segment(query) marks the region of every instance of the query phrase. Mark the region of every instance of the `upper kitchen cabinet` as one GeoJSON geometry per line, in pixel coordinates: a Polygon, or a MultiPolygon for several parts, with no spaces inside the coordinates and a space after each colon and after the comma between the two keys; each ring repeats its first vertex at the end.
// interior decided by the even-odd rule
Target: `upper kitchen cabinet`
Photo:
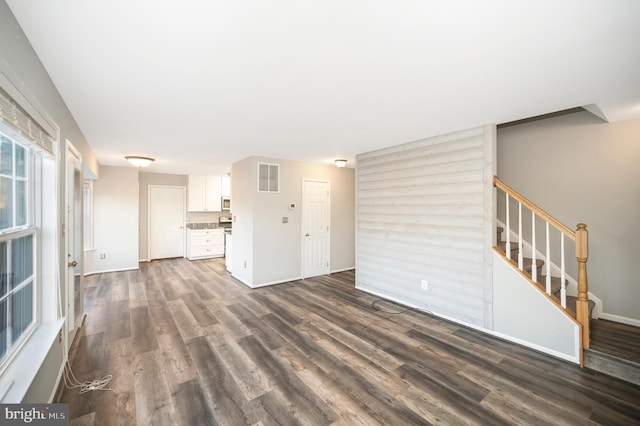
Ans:
{"type": "Polygon", "coordinates": [[[222,193],[220,194],[224,197],[230,197],[231,195],[231,185],[230,176],[226,175],[228,176],[222,176],[221,179],[221,187],[222,193]]]}
{"type": "Polygon", "coordinates": [[[191,212],[195,212],[212,211],[217,212],[221,211],[222,183],[222,177],[218,176],[210,176],[188,175],[188,203],[187,210],[191,212]]]}

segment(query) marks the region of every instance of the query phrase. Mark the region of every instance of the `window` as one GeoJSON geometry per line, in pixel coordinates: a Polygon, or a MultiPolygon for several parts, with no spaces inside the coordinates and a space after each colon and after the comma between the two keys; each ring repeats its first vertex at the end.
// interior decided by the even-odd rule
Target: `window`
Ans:
{"type": "Polygon", "coordinates": [[[25,339],[36,323],[35,306],[35,265],[36,233],[31,221],[30,209],[34,203],[30,184],[32,173],[29,165],[32,155],[29,149],[16,142],[4,134],[0,132],[0,362],[4,361],[13,348],[25,339]]]}
{"type": "Polygon", "coordinates": [[[258,163],[258,192],[279,192],[279,164],[258,163]]]}
{"type": "Polygon", "coordinates": [[[27,221],[27,149],[16,143],[4,135],[0,133],[0,231],[26,225],[27,221]]]}

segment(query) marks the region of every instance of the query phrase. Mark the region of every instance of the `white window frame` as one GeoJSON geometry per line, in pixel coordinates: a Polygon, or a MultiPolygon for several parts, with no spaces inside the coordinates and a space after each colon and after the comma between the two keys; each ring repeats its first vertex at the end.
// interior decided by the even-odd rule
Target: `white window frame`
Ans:
{"type": "MultiPolygon", "coordinates": [[[[10,133],[0,129],[0,135],[12,141],[14,146],[13,153],[13,179],[16,180],[15,145],[19,145],[27,151],[26,169],[26,223],[21,225],[15,225],[16,205],[16,193],[14,184],[13,199],[13,225],[4,229],[0,229],[0,241],[7,243],[7,252],[11,253],[11,245],[12,241],[27,236],[32,236],[33,256],[32,275],[22,283],[17,285],[4,296],[0,295],[5,301],[25,287],[27,280],[32,280],[32,293],[33,297],[32,306],[33,317],[29,326],[24,330],[16,342],[10,343],[12,339],[11,332],[7,333],[7,351],[4,355],[0,353],[0,375],[4,371],[34,332],[41,320],[40,309],[38,301],[41,287],[38,271],[38,260],[40,256],[38,230],[34,222],[36,203],[36,197],[39,191],[34,184],[35,180],[36,159],[33,151],[27,144],[23,143],[10,133]]],[[[11,254],[8,257],[7,273],[11,271],[11,254]]]]}
{"type": "MultiPolygon", "coordinates": [[[[15,230],[15,232],[34,232],[35,237],[34,248],[35,275],[34,296],[35,300],[34,315],[36,321],[28,333],[23,333],[20,343],[16,342],[10,354],[7,354],[0,365],[0,403],[18,403],[22,401],[46,358],[54,346],[60,343],[59,339],[65,320],[63,316],[59,288],[60,277],[59,252],[60,231],[58,206],[59,202],[58,185],[60,165],[58,159],[24,138],[0,120],[0,132],[21,145],[29,148],[31,165],[30,202],[28,209],[30,227],[15,230]]],[[[53,152],[57,152],[60,131],[56,128],[57,137],[53,144],[53,152]]],[[[16,236],[5,230],[0,236],[6,239],[16,236]]],[[[55,388],[50,396],[49,403],[54,399],[55,388]]]]}

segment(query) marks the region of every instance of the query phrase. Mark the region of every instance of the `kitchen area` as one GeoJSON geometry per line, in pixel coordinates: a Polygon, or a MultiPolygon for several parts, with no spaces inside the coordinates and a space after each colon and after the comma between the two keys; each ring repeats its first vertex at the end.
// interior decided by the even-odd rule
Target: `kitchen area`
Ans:
{"type": "Polygon", "coordinates": [[[232,233],[231,196],[230,176],[212,176],[188,175],[187,181],[186,248],[186,259],[191,260],[198,260],[224,257],[227,270],[231,273],[232,233]]]}

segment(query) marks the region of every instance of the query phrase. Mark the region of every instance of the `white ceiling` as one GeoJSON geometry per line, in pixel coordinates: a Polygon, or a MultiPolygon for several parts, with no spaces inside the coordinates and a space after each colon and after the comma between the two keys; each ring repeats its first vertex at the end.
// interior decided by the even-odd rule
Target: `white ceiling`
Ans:
{"type": "Polygon", "coordinates": [[[326,163],[343,156],[353,162],[356,154],[487,123],[502,123],[578,106],[596,104],[610,122],[640,117],[640,0],[553,0],[503,1],[353,0],[6,0],[102,165],[126,165],[124,155],[139,154],[157,158],[149,172],[217,174],[227,172],[231,163],[253,155],[326,163]]]}

